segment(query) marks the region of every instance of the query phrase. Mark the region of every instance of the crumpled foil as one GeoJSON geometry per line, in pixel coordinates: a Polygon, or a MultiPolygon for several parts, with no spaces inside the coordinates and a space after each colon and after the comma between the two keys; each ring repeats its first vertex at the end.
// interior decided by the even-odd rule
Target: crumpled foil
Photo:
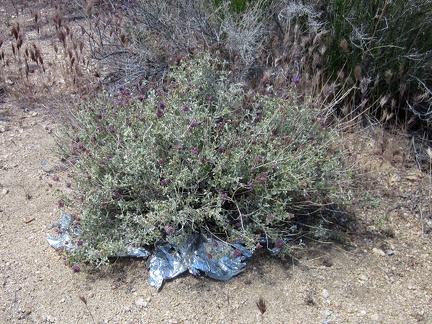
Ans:
{"type": "MultiPolygon", "coordinates": [[[[156,243],[153,253],[142,247],[127,247],[127,253],[123,253],[117,256],[122,256],[148,258],[147,263],[147,267],[149,268],[150,276],[148,283],[159,290],[165,279],[171,279],[188,270],[191,273],[197,276],[204,273],[211,278],[218,280],[225,281],[240,273],[246,265],[243,261],[252,256],[252,253],[239,243],[230,244],[211,237],[207,237],[201,234],[186,234],[173,237],[172,242],[167,242],[163,241],[156,243]]],[[[60,222],[53,223],[50,228],[57,227],[60,236],[56,237],[48,235],[47,239],[49,244],[56,249],[65,249],[70,252],[80,247],[75,242],[78,240],[81,233],[81,228],[72,226],[72,215],[68,214],[64,214],[60,222]]]]}
{"type": "Polygon", "coordinates": [[[77,237],[79,237],[81,233],[81,229],[79,226],[75,227],[72,226],[72,214],[63,214],[60,222],[56,222],[51,224],[50,228],[58,228],[59,237],[54,237],[48,234],[47,239],[48,243],[54,248],[58,250],[63,248],[69,252],[73,251],[78,247],[75,242],[77,237]]]}
{"type": "Polygon", "coordinates": [[[201,234],[194,234],[181,236],[178,244],[162,243],[156,244],[154,252],[147,261],[147,266],[150,270],[150,277],[148,283],[158,289],[161,287],[164,279],[171,279],[188,270],[193,274],[199,276],[201,272],[205,273],[209,277],[217,280],[226,281],[239,274],[246,265],[243,261],[252,256],[251,252],[239,244],[229,244],[213,238],[208,238],[201,234]]]}

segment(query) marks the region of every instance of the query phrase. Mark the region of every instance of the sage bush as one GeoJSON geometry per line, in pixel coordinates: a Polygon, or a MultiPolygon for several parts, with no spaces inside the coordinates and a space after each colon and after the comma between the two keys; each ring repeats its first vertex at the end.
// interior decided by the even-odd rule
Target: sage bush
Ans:
{"type": "Polygon", "coordinates": [[[109,257],[124,253],[128,247],[153,245],[160,240],[169,240],[180,234],[200,232],[234,243],[242,243],[252,251],[260,247],[276,248],[282,254],[289,253],[305,233],[301,226],[308,219],[308,228],[323,232],[323,219],[349,199],[349,177],[341,162],[342,153],[337,148],[338,131],[326,122],[324,111],[316,106],[309,97],[287,92],[282,97],[269,88],[266,95],[246,93],[242,84],[232,82],[230,68],[222,61],[203,54],[199,58],[185,61],[171,67],[164,87],[143,83],[121,88],[115,93],[106,93],[87,99],[73,111],[74,119],[58,139],[63,161],[70,166],[70,192],[64,194],[60,203],[75,213],[75,220],[82,230],[78,244],[80,248],[68,254],[71,262],[91,262],[97,265],[107,262],[109,257]]]}

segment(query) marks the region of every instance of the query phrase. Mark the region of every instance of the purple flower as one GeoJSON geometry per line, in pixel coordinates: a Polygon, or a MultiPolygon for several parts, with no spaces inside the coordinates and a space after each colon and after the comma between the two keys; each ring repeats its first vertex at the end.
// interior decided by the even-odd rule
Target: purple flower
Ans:
{"type": "Polygon", "coordinates": [[[264,183],[265,182],[266,182],[268,176],[267,172],[262,172],[264,173],[260,173],[262,174],[256,177],[256,181],[260,184],[264,183]]]}
{"type": "Polygon", "coordinates": [[[122,197],[123,193],[124,192],[120,189],[119,189],[115,191],[114,196],[114,197],[118,199],[122,197]]]}
{"type": "Polygon", "coordinates": [[[189,125],[189,129],[191,129],[196,127],[202,124],[204,122],[200,121],[192,120],[189,125]]]}
{"type": "Polygon", "coordinates": [[[228,194],[227,193],[223,193],[220,195],[220,199],[224,201],[228,199],[228,194]]]}
{"type": "Polygon", "coordinates": [[[218,153],[223,153],[225,150],[223,146],[219,146],[217,150],[218,153]]]}
{"type": "Polygon", "coordinates": [[[58,206],[59,208],[63,208],[65,205],[63,201],[59,200],[58,202],[58,206]]]}
{"type": "Polygon", "coordinates": [[[102,201],[101,204],[101,206],[105,208],[106,207],[108,206],[108,202],[104,201],[102,201]]]}
{"type": "Polygon", "coordinates": [[[71,268],[74,273],[80,272],[81,270],[79,266],[75,265],[74,264],[71,268]]]}
{"type": "Polygon", "coordinates": [[[171,180],[167,179],[163,178],[165,179],[162,179],[160,183],[161,183],[161,186],[165,187],[169,185],[171,182],[171,180]]]}
{"type": "Polygon", "coordinates": [[[195,147],[191,150],[191,154],[196,155],[197,155],[199,151],[197,147],[195,147]]]}
{"type": "Polygon", "coordinates": [[[281,239],[277,239],[275,242],[275,246],[278,248],[283,248],[285,244],[285,242],[281,239]]]}
{"type": "Polygon", "coordinates": [[[175,231],[175,230],[172,226],[168,226],[166,229],[166,233],[169,235],[173,235],[175,231]]]}
{"type": "Polygon", "coordinates": [[[188,108],[190,107],[186,105],[183,107],[183,111],[186,112],[188,112],[190,108],[188,108]]]}
{"type": "Polygon", "coordinates": [[[158,118],[160,118],[164,115],[164,111],[162,109],[158,109],[156,114],[158,118]]]}

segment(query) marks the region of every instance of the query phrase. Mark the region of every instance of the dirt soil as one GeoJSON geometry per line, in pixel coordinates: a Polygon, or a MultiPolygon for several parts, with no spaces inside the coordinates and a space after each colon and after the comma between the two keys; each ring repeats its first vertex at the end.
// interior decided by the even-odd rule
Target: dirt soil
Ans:
{"type": "Polygon", "coordinates": [[[351,208],[357,222],[348,244],[330,243],[311,243],[293,259],[282,261],[266,255],[255,256],[248,264],[244,272],[228,282],[220,282],[187,274],[166,282],[159,292],[147,284],[149,275],[144,260],[118,260],[99,271],[85,270],[74,273],[47,242],[46,233],[54,234],[48,227],[61,218],[62,210],[58,209],[56,190],[65,188],[68,171],[61,168],[54,153],[54,135],[61,125],[61,91],[73,97],[73,92],[68,92],[61,51],[56,54],[52,45],[57,41],[52,20],[56,12],[47,5],[50,1],[36,1],[17,15],[11,1],[0,3],[0,37],[4,42],[0,49],[12,58],[8,66],[0,60],[0,323],[7,323],[419,323],[432,322],[431,185],[428,173],[420,172],[413,158],[409,136],[388,133],[378,127],[372,127],[344,135],[344,143],[354,166],[359,190],[372,199],[360,201],[351,208]],[[24,64],[11,56],[11,28],[17,20],[25,34],[25,44],[36,42],[43,54],[45,71],[36,64],[27,82],[18,70],[24,64]],[[41,31],[36,33],[33,13],[40,12],[41,31]],[[256,305],[260,298],[265,302],[266,310],[263,315],[256,305]]]}

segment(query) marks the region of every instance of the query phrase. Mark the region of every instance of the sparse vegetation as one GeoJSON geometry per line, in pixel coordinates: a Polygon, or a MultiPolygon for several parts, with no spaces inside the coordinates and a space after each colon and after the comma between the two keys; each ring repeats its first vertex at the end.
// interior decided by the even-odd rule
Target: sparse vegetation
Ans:
{"type": "MultiPolygon", "coordinates": [[[[79,17],[74,25],[57,2],[50,21],[43,21],[38,13],[33,13],[33,28],[40,34],[42,24],[51,23],[58,39],[52,46],[63,62],[61,66],[65,84],[73,84],[75,93],[86,94],[77,107],[70,110],[74,128],[67,131],[67,141],[60,141],[66,160],[76,172],[66,186],[75,194],[59,201],[59,207],[73,206],[80,217],[86,239],[77,260],[105,261],[128,244],[148,244],[181,231],[205,231],[232,241],[239,240],[253,250],[257,245],[257,236],[265,237],[288,253],[292,247],[286,242],[305,233],[316,239],[343,236],[340,232],[333,235],[327,226],[326,209],[333,209],[351,197],[350,186],[345,187],[344,168],[334,141],[346,121],[358,120],[405,121],[408,128],[428,130],[428,124],[418,121],[417,116],[429,121],[430,92],[431,38],[430,2],[423,0],[411,2],[360,2],[333,0],[313,1],[130,1],[126,3],[107,1],[74,1],[79,17]]],[[[23,27],[14,21],[9,21],[10,32],[0,40],[1,68],[5,71],[15,63],[25,86],[36,87],[31,77],[35,72],[47,77],[42,87],[49,89],[52,84],[45,55],[36,42],[28,42],[23,27]],[[7,50],[2,43],[11,44],[7,50]]],[[[26,8],[15,5],[17,15],[26,8]]]]}

